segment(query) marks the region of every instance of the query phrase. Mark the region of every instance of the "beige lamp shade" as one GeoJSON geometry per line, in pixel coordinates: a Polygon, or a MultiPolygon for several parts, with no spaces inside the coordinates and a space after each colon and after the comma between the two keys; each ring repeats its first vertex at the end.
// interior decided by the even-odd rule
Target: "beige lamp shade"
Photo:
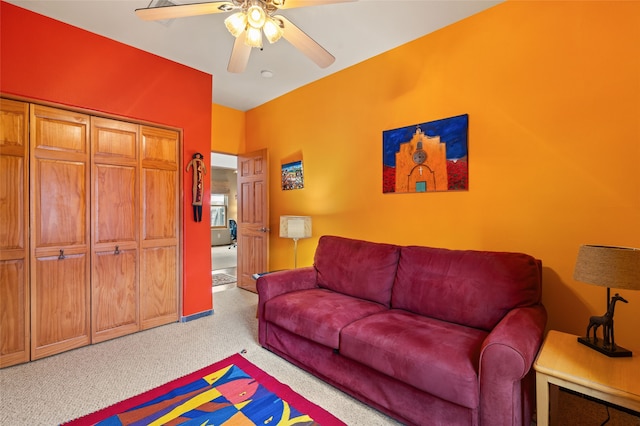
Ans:
{"type": "Polygon", "coordinates": [[[279,236],[283,238],[294,238],[292,239],[310,238],[311,236],[312,225],[310,216],[298,216],[286,215],[280,217],[280,232],[279,236]]]}
{"type": "Polygon", "coordinates": [[[623,247],[592,245],[582,245],[579,249],[573,277],[575,280],[600,286],[621,289],[640,290],[640,249],[623,247]]]}

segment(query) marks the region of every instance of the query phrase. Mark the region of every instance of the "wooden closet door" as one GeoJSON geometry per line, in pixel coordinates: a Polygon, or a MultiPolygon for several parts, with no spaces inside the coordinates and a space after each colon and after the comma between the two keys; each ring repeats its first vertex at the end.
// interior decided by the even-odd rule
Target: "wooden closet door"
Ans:
{"type": "Polygon", "coordinates": [[[139,291],[138,284],[139,262],[138,236],[139,216],[138,189],[139,185],[138,166],[138,125],[104,118],[91,117],[92,151],[92,268],[91,285],[92,343],[126,335],[139,330],[139,291]]]}
{"type": "Polygon", "coordinates": [[[141,327],[145,329],[177,321],[179,312],[178,308],[179,298],[179,226],[180,222],[179,199],[180,192],[179,165],[179,132],[142,126],[140,132],[141,142],[141,254],[140,289],[141,327]]]}
{"type": "Polygon", "coordinates": [[[30,357],[29,336],[29,256],[28,233],[29,213],[28,160],[28,128],[29,108],[27,103],[4,99],[0,99],[0,317],[0,368],[29,361],[30,357]]]}
{"type": "Polygon", "coordinates": [[[31,239],[31,353],[33,360],[85,345],[90,342],[90,262],[89,243],[90,235],[89,220],[90,214],[89,205],[89,116],[42,106],[31,105],[30,123],[31,239]]]}

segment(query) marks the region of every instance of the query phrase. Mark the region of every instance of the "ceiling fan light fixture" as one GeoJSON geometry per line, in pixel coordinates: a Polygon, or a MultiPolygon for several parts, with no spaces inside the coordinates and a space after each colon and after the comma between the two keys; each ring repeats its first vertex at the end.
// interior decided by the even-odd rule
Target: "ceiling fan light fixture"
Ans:
{"type": "Polygon", "coordinates": [[[277,14],[279,9],[300,7],[334,3],[350,2],[359,0],[223,0],[219,1],[191,0],[185,3],[185,0],[152,0],[152,2],[162,2],[150,7],[135,10],[136,15],[145,20],[157,21],[192,16],[232,12],[224,20],[225,26],[235,39],[227,70],[232,73],[240,73],[245,71],[252,48],[263,48],[263,34],[272,45],[281,38],[285,38],[291,44],[319,66],[325,68],[334,63],[335,57],[284,16],[277,14]]]}
{"type": "Polygon", "coordinates": [[[247,26],[247,15],[243,12],[238,12],[227,17],[224,21],[226,27],[233,36],[237,38],[245,29],[247,26]]]}
{"type": "Polygon", "coordinates": [[[274,43],[278,41],[282,37],[284,30],[274,19],[269,17],[264,24],[263,29],[265,35],[267,39],[270,43],[274,43]]]}
{"type": "Polygon", "coordinates": [[[245,40],[245,45],[252,47],[261,48],[263,47],[262,42],[262,31],[258,28],[253,27],[250,24],[247,28],[247,32],[245,40]]]}
{"type": "Polygon", "coordinates": [[[255,28],[260,29],[264,26],[266,19],[266,14],[264,10],[261,6],[255,4],[247,9],[247,20],[250,25],[255,28]]]}

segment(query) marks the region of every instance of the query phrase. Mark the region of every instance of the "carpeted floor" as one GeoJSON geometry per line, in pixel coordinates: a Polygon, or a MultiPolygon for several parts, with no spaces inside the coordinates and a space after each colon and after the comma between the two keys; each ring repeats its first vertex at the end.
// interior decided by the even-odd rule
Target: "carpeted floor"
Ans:
{"type": "Polygon", "coordinates": [[[215,246],[211,247],[211,254],[212,270],[226,269],[229,268],[236,267],[237,263],[237,248],[230,245],[225,245],[223,246],[215,246]]]}
{"type": "Polygon", "coordinates": [[[183,323],[174,323],[21,365],[0,370],[0,425],[56,425],[92,412],[180,377],[239,352],[251,362],[308,399],[324,408],[351,426],[394,425],[398,423],[357,401],[260,347],[257,342],[256,294],[235,287],[228,290],[214,293],[214,315],[183,323]]]}

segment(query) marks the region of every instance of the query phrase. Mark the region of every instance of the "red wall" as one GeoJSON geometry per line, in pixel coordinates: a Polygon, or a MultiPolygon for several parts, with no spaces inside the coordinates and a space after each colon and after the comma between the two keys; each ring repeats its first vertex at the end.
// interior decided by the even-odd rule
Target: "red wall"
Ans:
{"type": "MultiPolygon", "coordinates": [[[[207,165],[210,161],[212,76],[154,55],[6,3],[0,2],[0,91],[5,95],[12,95],[92,110],[183,129],[183,299],[182,316],[188,316],[212,309],[209,216],[208,202],[203,208],[203,222],[193,222],[191,206],[191,174],[186,173],[185,169],[194,152],[203,153],[207,165]]],[[[205,179],[205,193],[209,193],[209,179],[205,179]]]]}

